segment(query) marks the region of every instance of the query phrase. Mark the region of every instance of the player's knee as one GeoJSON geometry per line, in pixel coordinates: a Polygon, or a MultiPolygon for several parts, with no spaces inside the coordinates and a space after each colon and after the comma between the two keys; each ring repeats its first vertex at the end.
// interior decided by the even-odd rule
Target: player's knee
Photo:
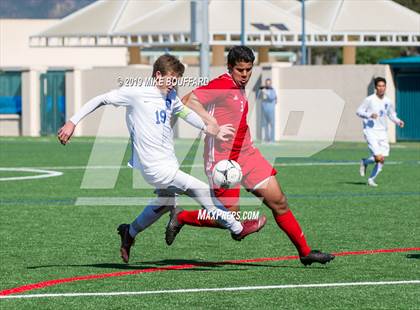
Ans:
{"type": "Polygon", "coordinates": [[[237,205],[225,205],[225,207],[229,210],[227,211],[234,212],[238,212],[239,210],[239,206],[237,205]]]}
{"type": "Polygon", "coordinates": [[[287,211],[288,210],[288,206],[287,197],[284,195],[279,196],[279,197],[272,201],[271,206],[272,209],[277,213],[283,213],[287,211]]]}
{"type": "Polygon", "coordinates": [[[375,162],[378,163],[383,163],[384,161],[384,156],[380,155],[377,155],[373,158],[375,158],[375,162]]]}

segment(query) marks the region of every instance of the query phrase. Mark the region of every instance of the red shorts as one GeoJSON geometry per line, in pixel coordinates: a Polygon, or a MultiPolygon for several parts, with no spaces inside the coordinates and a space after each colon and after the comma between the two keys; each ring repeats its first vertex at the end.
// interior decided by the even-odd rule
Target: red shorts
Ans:
{"type": "Polygon", "coordinates": [[[258,149],[254,148],[246,152],[241,152],[239,156],[236,160],[241,167],[243,176],[241,183],[234,187],[228,189],[216,187],[213,183],[211,175],[215,164],[221,160],[225,159],[229,159],[229,153],[221,154],[216,153],[214,163],[206,162],[206,173],[209,179],[209,182],[212,186],[215,195],[226,208],[229,208],[238,205],[240,194],[240,184],[248,191],[251,191],[255,189],[268,178],[277,174],[276,170],[263,156],[258,149]]]}

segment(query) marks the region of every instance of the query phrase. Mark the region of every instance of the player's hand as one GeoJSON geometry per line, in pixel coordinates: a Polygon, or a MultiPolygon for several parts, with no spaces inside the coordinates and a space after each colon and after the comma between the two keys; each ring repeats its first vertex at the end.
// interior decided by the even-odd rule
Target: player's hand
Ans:
{"type": "Polygon", "coordinates": [[[398,125],[399,125],[400,128],[404,128],[405,124],[404,121],[401,120],[398,125]]]}
{"type": "Polygon", "coordinates": [[[371,115],[371,118],[376,119],[378,116],[378,114],[374,113],[371,115]]]}
{"type": "Polygon", "coordinates": [[[225,124],[221,126],[220,125],[220,130],[216,137],[216,139],[220,140],[224,142],[228,141],[234,136],[235,130],[232,124],[225,124]]]}
{"type": "Polygon", "coordinates": [[[59,129],[57,136],[61,144],[66,145],[72,136],[74,132],[76,125],[74,125],[71,121],[67,121],[64,126],[59,129]]]}
{"type": "Polygon", "coordinates": [[[220,128],[217,123],[210,123],[208,124],[207,125],[205,131],[206,134],[213,136],[217,136],[220,130],[220,128]]]}

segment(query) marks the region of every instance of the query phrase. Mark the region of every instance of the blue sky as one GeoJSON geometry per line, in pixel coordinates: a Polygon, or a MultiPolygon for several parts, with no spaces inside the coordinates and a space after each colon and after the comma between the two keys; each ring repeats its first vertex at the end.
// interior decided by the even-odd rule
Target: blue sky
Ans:
{"type": "Polygon", "coordinates": [[[95,2],[95,0],[0,0],[0,18],[61,18],[91,3],[95,2]]]}

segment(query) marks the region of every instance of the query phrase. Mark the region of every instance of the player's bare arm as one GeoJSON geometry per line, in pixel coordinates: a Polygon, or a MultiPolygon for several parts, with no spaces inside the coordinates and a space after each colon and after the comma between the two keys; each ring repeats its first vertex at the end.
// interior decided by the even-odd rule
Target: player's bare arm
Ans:
{"type": "Polygon", "coordinates": [[[218,124],[216,119],[208,113],[193,92],[190,92],[182,98],[182,101],[184,105],[185,105],[197,113],[203,120],[208,127],[218,128],[218,124]]]}
{"type": "Polygon", "coordinates": [[[182,100],[183,104],[192,110],[200,116],[206,125],[206,134],[212,135],[216,137],[216,139],[223,141],[228,141],[233,137],[235,130],[232,124],[226,124],[219,126],[216,119],[208,113],[193,92],[190,93],[183,97],[182,100]]]}

